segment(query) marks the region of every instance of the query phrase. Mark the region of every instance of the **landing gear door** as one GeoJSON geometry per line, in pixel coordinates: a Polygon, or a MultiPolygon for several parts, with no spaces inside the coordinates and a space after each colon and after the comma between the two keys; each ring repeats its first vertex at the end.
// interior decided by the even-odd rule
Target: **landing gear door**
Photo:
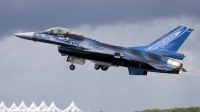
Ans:
{"type": "Polygon", "coordinates": [[[83,65],[85,64],[85,59],[72,56],[68,56],[67,60],[65,61],[78,64],[83,65]]]}

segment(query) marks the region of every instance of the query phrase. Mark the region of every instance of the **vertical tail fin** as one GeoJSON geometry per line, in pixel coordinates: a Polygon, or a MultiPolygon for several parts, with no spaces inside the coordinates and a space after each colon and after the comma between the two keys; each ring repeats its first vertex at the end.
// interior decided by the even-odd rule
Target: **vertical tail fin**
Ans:
{"type": "Polygon", "coordinates": [[[184,42],[193,30],[192,28],[182,27],[184,26],[178,26],[178,27],[174,29],[168,33],[158,39],[147,46],[147,49],[150,51],[157,50],[161,49],[159,50],[166,50],[176,52],[184,42]]]}

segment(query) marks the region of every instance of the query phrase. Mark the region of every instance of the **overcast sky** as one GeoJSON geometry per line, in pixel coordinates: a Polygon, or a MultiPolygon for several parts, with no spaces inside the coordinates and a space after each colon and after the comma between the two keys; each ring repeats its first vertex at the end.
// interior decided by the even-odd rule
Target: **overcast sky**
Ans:
{"type": "Polygon", "coordinates": [[[200,0],[195,0],[169,1],[163,0],[94,0],[48,1],[42,1],[38,0],[30,1],[20,0],[16,1],[10,0],[6,1],[0,1],[0,102],[4,101],[9,108],[14,101],[18,106],[22,100],[29,106],[33,101],[38,106],[44,100],[48,106],[53,100],[59,109],[66,109],[73,100],[80,109],[86,112],[88,107],[90,107],[90,112],[98,112],[102,110],[106,112],[130,112],[138,110],[157,108],[165,109],[166,108],[179,107],[200,106],[200,74],[199,47],[200,15],[199,11],[200,0]],[[25,40],[9,35],[13,33],[31,31],[39,31],[58,26],[69,28],[82,35],[108,43],[127,47],[134,46],[146,45],[173,29],[180,25],[194,28],[194,30],[178,52],[184,53],[187,57],[182,61],[185,69],[189,71],[188,73],[176,74],[170,74],[150,73],[146,76],[129,76],[127,68],[121,67],[111,67],[105,72],[100,70],[96,71],[93,63],[88,60],[84,66],[76,65],[76,70],[72,71],[69,70],[70,63],[65,62],[67,57],[62,56],[58,53],[57,46],[25,40]]]}

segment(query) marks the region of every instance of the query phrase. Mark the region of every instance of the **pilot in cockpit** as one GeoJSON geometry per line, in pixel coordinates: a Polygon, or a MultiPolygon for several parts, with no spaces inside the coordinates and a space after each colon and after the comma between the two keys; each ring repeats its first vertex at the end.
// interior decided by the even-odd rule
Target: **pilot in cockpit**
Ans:
{"type": "Polygon", "coordinates": [[[55,28],[51,28],[44,31],[43,33],[47,34],[56,35],[62,36],[73,35],[80,35],[74,32],[69,29],[64,28],[60,27],[53,27],[55,28]]]}

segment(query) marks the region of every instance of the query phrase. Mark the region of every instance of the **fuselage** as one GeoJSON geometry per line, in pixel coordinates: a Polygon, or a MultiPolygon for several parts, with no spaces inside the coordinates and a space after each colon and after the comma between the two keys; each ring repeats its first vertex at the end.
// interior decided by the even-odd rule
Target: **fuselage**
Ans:
{"type": "MultiPolygon", "coordinates": [[[[83,65],[85,63],[85,59],[89,60],[95,63],[95,69],[97,70],[101,67],[102,70],[107,70],[109,66],[114,66],[118,67],[120,66],[129,68],[129,75],[136,74],[146,75],[148,71],[154,72],[169,73],[180,73],[182,70],[182,63],[177,62],[167,57],[170,57],[179,59],[183,59],[185,55],[178,53],[164,50],[160,50],[155,47],[155,44],[149,44],[154,46],[150,46],[149,48],[153,48],[153,50],[148,50],[146,47],[124,47],[112,45],[100,42],[96,40],[78,34],[68,29],[59,27],[55,27],[44,31],[38,32],[32,32],[15,34],[15,36],[25,39],[34,41],[35,42],[41,42],[51,44],[58,45],[58,51],[64,56],[68,55],[67,61],[73,63],[70,65],[70,69],[73,70],[75,69],[74,63],[83,65]],[[155,48],[156,52],[154,52],[155,48]]],[[[186,30],[185,27],[178,27],[174,30],[179,29],[175,32],[176,36],[182,32],[186,30]]],[[[170,38],[174,38],[173,32],[170,36],[165,38],[168,40],[170,38]]],[[[162,43],[167,41],[160,40],[162,43]]],[[[162,44],[158,44],[158,47],[163,45],[162,44]]]]}
{"type": "MultiPolygon", "coordinates": [[[[147,62],[156,61],[160,61],[164,63],[169,59],[161,56],[146,52],[144,52],[119,46],[112,45],[100,42],[99,41],[88,38],[81,35],[73,35],[75,34],[70,35],[70,34],[64,36],[62,35],[52,35],[46,34],[42,32],[36,32],[38,33],[34,33],[34,35],[31,39],[36,42],[37,41],[52,44],[59,45],[58,50],[61,54],[69,55],[78,57],[93,61],[103,62],[107,64],[109,66],[113,66],[120,67],[118,66],[126,67],[130,66],[144,69],[148,71],[156,72],[160,72],[169,73],[159,70],[155,69],[155,68],[148,64],[147,63],[147,62]],[[94,52],[89,52],[82,50],[88,47],[85,46],[89,46],[92,47],[96,49],[110,52],[114,51],[122,54],[126,54],[127,57],[131,57],[133,59],[131,60],[127,60],[123,58],[117,58],[112,55],[99,55],[98,53],[94,52]],[[149,59],[143,58],[145,57],[149,57],[149,59]]],[[[172,73],[177,73],[177,70],[176,70],[169,72],[172,73]]]]}

